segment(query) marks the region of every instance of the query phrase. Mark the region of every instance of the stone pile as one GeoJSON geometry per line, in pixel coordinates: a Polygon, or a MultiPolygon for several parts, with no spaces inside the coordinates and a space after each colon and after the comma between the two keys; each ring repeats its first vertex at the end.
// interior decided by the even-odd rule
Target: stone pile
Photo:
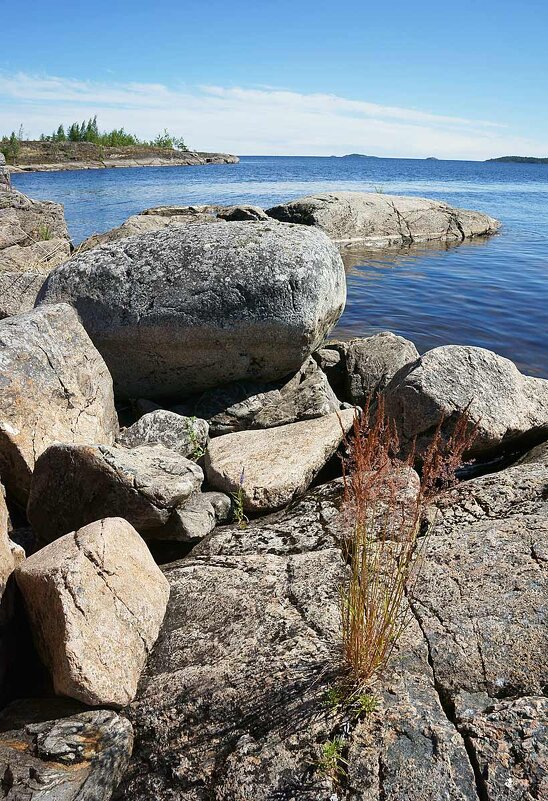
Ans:
{"type": "MultiPolygon", "coordinates": [[[[36,698],[12,703],[0,717],[0,773],[4,798],[57,801],[137,801],[287,799],[531,801],[545,796],[546,630],[542,614],[545,593],[548,461],[545,443],[516,459],[548,436],[548,381],[524,376],[510,361],[480,348],[446,345],[420,355],[412,343],[389,332],[344,342],[326,339],[344,306],[345,282],[340,254],[325,233],[327,207],[340,216],[342,194],[337,201],[301,201],[300,224],[276,222],[247,207],[211,212],[213,221],[171,223],[125,238],[117,235],[52,271],[33,310],[0,321],[0,595],[0,679],[36,698]],[[361,406],[381,390],[404,447],[421,450],[440,423],[442,435],[464,410],[478,421],[478,436],[469,456],[504,468],[460,482],[433,507],[421,577],[406,600],[410,623],[374,690],[379,706],[373,714],[348,715],[325,700],[336,679],[345,518],[339,457],[361,406]],[[343,744],[344,784],[321,770],[321,748],[338,736],[343,744]],[[42,675],[41,683],[24,682],[30,667],[42,675]]],[[[419,475],[407,466],[398,474],[397,503],[405,510],[418,491],[419,475]]],[[[363,203],[344,197],[356,217],[366,226],[363,203]]],[[[430,230],[438,231],[443,210],[434,210],[430,230]]],[[[173,219],[159,208],[151,217],[173,219]]]]}

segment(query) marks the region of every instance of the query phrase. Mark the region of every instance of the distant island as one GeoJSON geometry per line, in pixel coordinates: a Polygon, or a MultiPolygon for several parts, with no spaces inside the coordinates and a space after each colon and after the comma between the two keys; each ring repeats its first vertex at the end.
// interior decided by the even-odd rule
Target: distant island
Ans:
{"type": "Polygon", "coordinates": [[[38,140],[25,139],[22,126],[17,134],[13,132],[8,136],[0,137],[0,151],[4,156],[11,172],[72,170],[151,166],[182,166],[237,163],[239,158],[231,154],[211,153],[189,150],[182,138],[173,136],[165,130],[153,140],[143,141],[123,128],[100,132],[96,116],[87,121],[72,124],[66,128],[61,124],[51,135],[42,134],[38,140]]]}
{"type": "Polygon", "coordinates": [[[488,162],[508,162],[521,163],[544,164],[548,164],[548,158],[531,157],[523,156],[502,156],[504,157],[493,158],[485,160],[488,162]]]}
{"type": "Polygon", "coordinates": [[[436,157],[426,157],[425,160],[430,161],[437,161],[440,160],[436,157]]]}
{"type": "Polygon", "coordinates": [[[357,153],[353,153],[351,154],[347,154],[339,157],[342,158],[362,158],[372,159],[376,159],[380,158],[376,156],[357,153]]]}

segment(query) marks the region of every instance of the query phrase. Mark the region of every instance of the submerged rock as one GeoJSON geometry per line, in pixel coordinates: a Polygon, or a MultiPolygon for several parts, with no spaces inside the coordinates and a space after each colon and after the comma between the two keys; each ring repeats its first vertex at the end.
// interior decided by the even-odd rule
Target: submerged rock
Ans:
{"type": "Polygon", "coordinates": [[[68,717],[60,717],[28,723],[21,728],[4,730],[0,735],[0,773],[2,777],[3,798],[7,801],[94,801],[109,801],[127,767],[133,746],[133,732],[130,722],[114,712],[101,709],[79,713],[68,717]]]}
{"type": "Polygon", "coordinates": [[[297,370],[312,351],[318,347],[343,310],[345,299],[345,273],[339,253],[323,233],[298,226],[279,226],[271,222],[238,223],[188,226],[173,228],[105,245],[93,252],[81,254],[49,275],[40,297],[43,304],[63,300],[74,304],[86,329],[108,363],[119,393],[131,397],[187,396],[222,383],[248,378],[275,380],[297,370]]]}
{"type": "Polygon", "coordinates": [[[416,438],[419,451],[429,439],[440,421],[444,420],[443,433],[452,431],[456,416],[468,408],[472,418],[478,422],[477,437],[470,451],[471,455],[484,454],[503,445],[508,445],[527,436],[542,436],[543,431],[548,432],[548,380],[522,375],[511,361],[485,349],[467,346],[449,345],[433,349],[397,373],[386,388],[386,408],[397,424],[402,439],[408,442],[416,438]]]}
{"type": "Polygon", "coordinates": [[[280,221],[318,227],[337,242],[360,242],[372,247],[384,247],[394,245],[408,245],[429,241],[452,242],[479,235],[492,234],[498,230],[500,223],[484,213],[454,208],[443,202],[430,199],[358,192],[337,192],[320,194],[301,198],[268,209],[266,214],[280,221]]]}
{"type": "Polygon", "coordinates": [[[208,480],[212,487],[228,493],[240,493],[245,512],[264,512],[279,509],[304,492],[321,469],[334,454],[354,421],[355,409],[350,409],[312,420],[261,430],[249,430],[218,437],[210,441],[205,457],[205,469],[208,480]]]}
{"type": "Polygon", "coordinates": [[[175,508],[182,505],[203,483],[203,471],[197,464],[160,445],[142,446],[130,449],[116,446],[77,446],[57,444],[47,449],[37,461],[33,478],[27,511],[28,519],[38,536],[48,542],[101,518],[119,516],[127,520],[145,537],[161,536],[161,531],[175,508]]]}
{"type": "Polygon", "coordinates": [[[36,645],[43,660],[51,673],[56,693],[71,697],[91,705],[124,706],[133,699],[141,671],[158,634],[169,596],[169,586],[145,544],[130,524],[119,518],[107,518],[93,523],[53,542],[26,560],[16,571],[16,578],[29,615],[36,645]]]}
{"type": "Polygon", "coordinates": [[[41,308],[19,316],[0,321],[0,361],[2,365],[0,384],[0,475],[8,491],[21,503],[25,503],[29,492],[31,476],[36,459],[54,441],[69,443],[112,443],[118,431],[111,377],[105,364],[80,323],[74,310],[65,303],[41,308]]]}

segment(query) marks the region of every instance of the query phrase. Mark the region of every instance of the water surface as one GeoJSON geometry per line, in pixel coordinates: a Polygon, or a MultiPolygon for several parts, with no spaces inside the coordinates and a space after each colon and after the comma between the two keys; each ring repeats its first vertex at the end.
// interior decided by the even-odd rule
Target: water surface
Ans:
{"type": "Polygon", "coordinates": [[[448,201],[452,205],[484,211],[503,222],[501,233],[486,240],[474,240],[457,247],[345,253],[348,268],[348,305],[334,334],[341,336],[361,336],[388,329],[413,340],[421,352],[444,343],[470,344],[489,348],[515,361],[521,369],[535,375],[548,376],[548,165],[415,160],[306,157],[243,157],[239,164],[190,167],[141,168],[14,175],[14,187],[34,197],[62,202],[75,244],[91,234],[117,226],[133,213],[160,204],[249,203],[267,206],[309,193],[339,190],[370,191],[421,196],[448,201]]]}

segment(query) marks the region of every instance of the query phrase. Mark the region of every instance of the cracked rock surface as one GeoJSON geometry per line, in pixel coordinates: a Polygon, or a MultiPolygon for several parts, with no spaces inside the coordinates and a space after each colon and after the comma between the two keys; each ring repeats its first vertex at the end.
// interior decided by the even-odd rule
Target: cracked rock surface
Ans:
{"type": "Polygon", "coordinates": [[[210,441],[205,457],[205,472],[211,486],[223,492],[234,493],[241,491],[244,511],[259,512],[274,511],[286,505],[294,498],[304,492],[321,469],[334,454],[353,423],[355,414],[354,409],[348,409],[312,420],[299,422],[273,428],[243,431],[217,437],[210,441]]]}
{"type": "Polygon", "coordinates": [[[439,511],[427,543],[423,573],[411,599],[410,622],[390,662],[373,690],[380,702],[377,712],[357,720],[326,707],[325,690],[336,682],[339,615],[338,589],[344,570],[337,541],[341,528],[341,479],[316,488],[284,510],[242,528],[230,526],[214,530],[186,558],[163,568],[173,591],[164,625],[128,714],[139,733],[139,743],[118,796],[125,801],[236,801],[286,799],[303,801],[541,801],[546,795],[546,700],[540,688],[546,685],[546,636],[541,626],[543,573],[546,561],[540,524],[546,520],[546,488],[548,481],[548,446],[542,446],[505,471],[463,482],[437,504],[439,511]],[[335,784],[318,769],[322,745],[336,735],[344,736],[345,776],[335,784]],[[462,581],[462,596],[453,588],[462,581]]]}
{"type": "Polygon", "coordinates": [[[0,776],[3,800],[8,801],[109,801],[127,766],[133,745],[133,730],[128,720],[111,711],[95,710],[73,715],[28,723],[20,728],[4,730],[0,734],[0,776]]]}
{"type": "Polygon", "coordinates": [[[321,229],[336,242],[346,243],[359,242],[372,247],[383,247],[395,245],[410,245],[427,241],[458,242],[469,237],[496,233],[500,225],[499,221],[479,212],[454,208],[443,202],[421,198],[358,192],[321,193],[301,198],[268,209],[266,214],[280,221],[313,226],[321,229]]]}
{"type": "Polygon", "coordinates": [[[174,227],[106,244],[92,252],[82,253],[51,273],[39,296],[42,303],[65,301],[75,306],[88,333],[106,360],[118,392],[125,397],[185,397],[213,386],[247,378],[277,380],[298,369],[310,353],[319,346],[342,312],[346,292],[344,268],[336,247],[322,232],[298,226],[281,226],[273,221],[208,224],[174,227]]]}
{"type": "Polygon", "coordinates": [[[443,431],[452,431],[455,415],[468,408],[472,418],[478,422],[477,436],[470,451],[470,455],[484,454],[529,435],[537,437],[548,434],[548,380],[522,375],[512,361],[479,347],[448,345],[434,348],[397,373],[386,388],[386,410],[396,420],[402,440],[409,441],[416,437],[418,449],[429,440],[441,419],[445,420],[443,431]]]}
{"type": "Polygon", "coordinates": [[[160,445],[145,445],[129,449],[118,446],[76,446],[57,444],[47,449],[36,463],[27,510],[28,518],[34,530],[42,540],[51,541],[84,525],[108,516],[119,516],[125,518],[145,537],[161,536],[161,529],[168,521],[174,509],[184,504],[193,493],[200,489],[203,479],[203,471],[197,464],[160,445]]]}
{"type": "Polygon", "coordinates": [[[55,691],[90,705],[124,706],[133,700],[140,674],[163,620],[169,595],[168,583],[155,563],[145,543],[129,523],[119,518],[110,518],[95,522],[57,540],[27,559],[16,571],[16,579],[24,600],[38,652],[51,674],[55,691]]]}
{"type": "Polygon", "coordinates": [[[105,363],[86,333],[73,309],[64,303],[40,308],[19,316],[0,321],[0,476],[8,491],[22,504],[26,503],[32,471],[37,458],[54,440],[69,443],[112,443],[118,431],[118,422],[114,406],[112,381],[105,363]]]}
{"type": "Polygon", "coordinates": [[[62,205],[53,202],[34,200],[15,190],[10,190],[0,183],[0,273],[4,271],[33,271],[44,274],[70,258],[71,248],[62,205]]]}

